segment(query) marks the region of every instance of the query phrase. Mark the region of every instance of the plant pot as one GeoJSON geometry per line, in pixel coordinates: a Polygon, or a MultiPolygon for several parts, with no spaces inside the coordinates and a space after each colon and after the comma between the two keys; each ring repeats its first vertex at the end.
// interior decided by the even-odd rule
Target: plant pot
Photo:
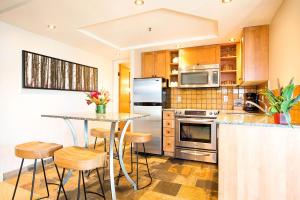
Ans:
{"type": "Polygon", "coordinates": [[[104,104],[100,105],[96,105],[96,113],[99,114],[105,114],[106,112],[106,105],[104,104]]]}
{"type": "Polygon", "coordinates": [[[288,123],[286,118],[284,114],[285,113],[277,113],[275,114],[274,115],[274,123],[277,124],[287,125],[288,123]]]}

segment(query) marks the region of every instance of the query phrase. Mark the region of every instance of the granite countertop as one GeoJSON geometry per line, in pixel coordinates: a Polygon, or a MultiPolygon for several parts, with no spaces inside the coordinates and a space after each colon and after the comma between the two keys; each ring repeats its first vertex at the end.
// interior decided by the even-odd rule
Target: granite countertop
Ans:
{"type": "MultiPolygon", "coordinates": [[[[290,128],[290,126],[286,125],[275,124],[274,121],[273,117],[268,116],[264,114],[254,113],[248,113],[244,111],[231,111],[227,110],[229,111],[220,111],[220,113],[217,118],[216,121],[217,124],[224,124],[243,125],[255,126],[272,127],[279,127],[290,128]]],[[[292,126],[295,128],[300,128],[299,124],[295,125],[292,126]]]]}
{"type": "Polygon", "coordinates": [[[68,119],[79,120],[100,121],[113,122],[118,122],[136,119],[139,118],[150,116],[149,114],[127,113],[111,113],[101,114],[97,114],[94,112],[85,112],[83,113],[66,113],[58,114],[60,113],[50,114],[44,114],[40,115],[43,117],[56,118],[68,119]]]}

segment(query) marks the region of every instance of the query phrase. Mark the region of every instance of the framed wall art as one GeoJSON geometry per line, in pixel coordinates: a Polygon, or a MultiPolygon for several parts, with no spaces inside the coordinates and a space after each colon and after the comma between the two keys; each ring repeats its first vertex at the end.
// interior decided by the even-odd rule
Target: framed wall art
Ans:
{"type": "Polygon", "coordinates": [[[98,68],[88,66],[64,60],[31,52],[23,50],[22,53],[23,77],[23,88],[44,89],[60,90],[79,91],[96,91],[98,88],[98,68]]]}

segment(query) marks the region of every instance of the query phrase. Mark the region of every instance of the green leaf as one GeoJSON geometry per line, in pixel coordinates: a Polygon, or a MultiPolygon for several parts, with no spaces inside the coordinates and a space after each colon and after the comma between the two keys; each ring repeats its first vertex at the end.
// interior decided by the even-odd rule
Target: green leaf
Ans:
{"type": "Polygon", "coordinates": [[[292,78],[291,79],[289,83],[289,85],[294,84],[294,77],[292,78]]]}
{"type": "Polygon", "coordinates": [[[291,100],[287,100],[283,102],[282,103],[280,109],[281,112],[286,113],[290,110],[290,108],[291,100]]]}
{"type": "Polygon", "coordinates": [[[296,98],[292,99],[290,107],[291,106],[292,107],[293,106],[300,102],[300,96],[299,94],[296,98]]]}
{"type": "Polygon", "coordinates": [[[289,113],[284,113],[284,115],[286,119],[286,121],[287,121],[289,126],[292,127],[293,127],[291,123],[291,117],[289,113]]]}
{"type": "Polygon", "coordinates": [[[295,85],[293,84],[291,84],[289,85],[284,88],[281,96],[286,100],[291,99],[293,95],[295,87],[295,85]]]}
{"type": "Polygon", "coordinates": [[[270,114],[274,114],[280,112],[275,106],[271,106],[269,109],[270,114]]]}

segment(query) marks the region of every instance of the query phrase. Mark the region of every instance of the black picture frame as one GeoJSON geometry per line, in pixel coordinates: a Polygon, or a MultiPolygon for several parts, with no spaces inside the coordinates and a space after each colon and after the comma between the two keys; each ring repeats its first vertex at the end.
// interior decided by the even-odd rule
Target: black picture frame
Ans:
{"type": "Polygon", "coordinates": [[[89,92],[98,90],[98,68],[85,65],[74,62],[61,59],[37,53],[25,50],[22,50],[22,87],[28,89],[34,89],[57,90],[72,91],[89,92]]]}

